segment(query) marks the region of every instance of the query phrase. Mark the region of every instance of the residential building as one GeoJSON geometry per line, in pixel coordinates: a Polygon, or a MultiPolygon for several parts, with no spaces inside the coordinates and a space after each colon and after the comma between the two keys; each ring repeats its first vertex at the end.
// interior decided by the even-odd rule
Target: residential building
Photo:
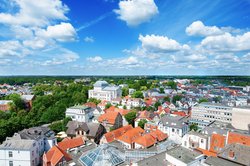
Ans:
{"type": "Polygon", "coordinates": [[[53,146],[47,153],[43,155],[43,166],[65,166],[68,161],[72,160],[72,159],[69,154],[68,154],[63,150],[57,146],[53,146]]]}
{"type": "Polygon", "coordinates": [[[118,86],[113,86],[109,85],[106,81],[97,81],[94,85],[93,84],[94,88],[93,90],[89,90],[88,95],[89,93],[89,98],[95,98],[97,99],[110,101],[115,98],[121,97],[122,95],[122,91],[120,87],[118,86]]]}
{"type": "Polygon", "coordinates": [[[141,137],[144,132],[144,130],[139,127],[134,127],[136,128],[133,128],[129,130],[125,133],[119,137],[118,136],[117,141],[121,142],[126,149],[134,149],[135,147],[135,140],[140,137],[141,137]]]}
{"type": "Polygon", "coordinates": [[[81,122],[87,122],[85,123],[91,122],[94,117],[94,109],[90,107],[84,106],[77,105],[79,106],[74,106],[66,109],[66,117],[70,117],[73,120],[81,122]]]}
{"type": "Polygon", "coordinates": [[[98,122],[102,124],[106,129],[108,131],[110,131],[111,127],[112,129],[116,129],[122,127],[123,123],[123,119],[120,113],[118,112],[110,112],[110,111],[102,115],[98,118],[98,122]]]}
{"type": "Polygon", "coordinates": [[[119,112],[121,114],[123,121],[122,122],[123,126],[128,125],[128,123],[126,119],[125,120],[125,115],[131,111],[129,110],[120,108],[114,107],[116,106],[112,106],[104,111],[109,112],[119,112]]]}
{"type": "Polygon", "coordinates": [[[209,136],[198,132],[192,131],[190,131],[184,135],[182,139],[182,146],[186,148],[194,149],[199,148],[204,149],[208,149],[209,145],[209,136]]]}
{"type": "Polygon", "coordinates": [[[8,111],[10,110],[10,104],[14,101],[10,100],[0,100],[0,111],[5,111],[3,112],[8,111]]]}
{"type": "Polygon", "coordinates": [[[134,107],[141,107],[143,103],[143,100],[139,98],[131,98],[128,96],[127,96],[123,98],[121,102],[122,105],[127,107],[127,109],[130,109],[134,107]]]}
{"type": "Polygon", "coordinates": [[[193,166],[198,165],[200,164],[202,159],[204,159],[205,156],[201,153],[200,152],[188,149],[181,146],[177,146],[177,147],[171,149],[166,152],[166,159],[170,164],[167,165],[171,166],[169,165],[180,166],[193,166]]]}
{"type": "Polygon", "coordinates": [[[182,142],[182,138],[188,131],[188,124],[185,122],[187,121],[186,117],[179,116],[170,114],[166,115],[163,115],[165,116],[161,117],[158,127],[158,129],[167,134],[169,137],[168,139],[172,140],[177,143],[180,144],[182,142]]]}
{"type": "Polygon", "coordinates": [[[60,142],[59,142],[57,146],[62,150],[64,151],[71,150],[71,149],[79,147],[84,145],[85,143],[84,138],[80,136],[79,137],[71,138],[73,139],[69,138],[66,138],[64,139],[60,142]]]}
{"type": "Polygon", "coordinates": [[[123,135],[123,134],[129,130],[131,130],[133,127],[131,125],[127,125],[125,126],[124,126],[115,130],[109,132],[104,134],[102,138],[101,139],[100,144],[113,142],[114,141],[119,137],[123,135]]]}
{"type": "Polygon", "coordinates": [[[106,133],[106,129],[105,128],[102,124],[96,123],[89,123],[74,121],[69,121],[67,125],[67,129],[66,133],[69,137],[73,138],[74,137],[82,136],[86,139],[88,139],[98,144],[102,136],[106,133]]]}
{"type": "Polygon", "coordinates": [[[11,140],[11,139],[23,141],[26,140],[33,140],[37,141],[38,145],[38,151],[40,156],[42,156],[44,152],[46,152],[52,147],[57,144],[57,139],[56,141],[55,133],[47,127],[39,126],[41,127],[35,127],[27,129],[25,129],[19,132],[14,134],[13,137],[7,137],[6,140],[11,140]]]}
{"type": "Polygon", "coordinates": [[[4,141],[0,146],[0,166],[35,166],[39,165],[40,162],[39,145],[38,141],[34,140],[24,140],[11,139],[4,141]]]}
{"type": "Polygon", "coordinates": [[[148,121],[146,122],[153,122],[157,124],[158,123],[160,119],[159,115],[149,111],[144,110],[146,111],[142,111],[138,112],[137,116],[135,120],[135,127],[137,127],[139,122],[144,119],[148,121]]]}
{"type": "Polygon", "coordinates": [[[35,98],[35,95],[22,95],[21,97],[25,103],[26,104],[26,108],[31,109],[32,107],[32,103],[35,98]]]}

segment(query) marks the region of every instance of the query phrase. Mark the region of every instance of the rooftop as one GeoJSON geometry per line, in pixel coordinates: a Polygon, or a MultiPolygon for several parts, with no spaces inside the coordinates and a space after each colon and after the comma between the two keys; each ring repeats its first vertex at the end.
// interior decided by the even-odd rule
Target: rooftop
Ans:
{"type": "Polygon", "coordinates": [[[36,142],[35,140],[19,140],[9,139],[11,140],[7,140],[3,142],[0,146],[0,149],[13,150],[27,150],[31,149],[36,142]]]}
{"type": "Polygon", "coordinates": [[[201,153],[197,151],[193,151],[180,146],[177,147],[172,149],[166,152],[169,155],[177,159],[182,161],[183,162],[187,164],[191,162],[197,158],[198,156],[202,155],[201,153]]]}
{"type": "Polygon", "coordinates": [[[203,162],[206,164],[210,166],[226,166],[224,165],[229,166],[241,166],[241,164],[238,164],[224,159],[216,157],[211,157],[213,156],[209,157],[203,162]]]}

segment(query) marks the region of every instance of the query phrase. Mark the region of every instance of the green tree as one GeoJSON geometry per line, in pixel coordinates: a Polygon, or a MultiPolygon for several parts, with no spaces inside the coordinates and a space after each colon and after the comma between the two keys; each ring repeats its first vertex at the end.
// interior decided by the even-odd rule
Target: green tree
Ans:
{"type": "Polygon", "coordinates": [[[179,95],[175,95],[173,98],[173,103],[176,104],[176,101],[180,101],[182,98],[183,97],[179,95]]]}
{"type": "Polygon", "coordinates": [[[206,102],[208,102],[208,99],[206,98],[201,98],[200,100],[199,98],[199,103],[206,102]]]}
{"type": "Polygon", "coordinates": [[[171,97],[167,96],[163,98],[163,102],[170,102],[170,98],[171,97]]]}
{"type": "Polygon", "coordinates": [[[165,92],[164,93],[164,88],[160,88],[159,91],[160,89],[160,93],[164,94],[165,92]]]}
{"type": "Polygon", "coordinates": [[[140,91],[135,91],[132,95],[133,98],[144,98],[143,93],[140,91]]]}
{"type": "Polygon", "coordinates": [[[107,109],[111,107],[112,106],[111,103],[107,103],[105,106],[105,109],[107,109]]]}
{"type": "Polygon", "coordinates": [[[160,105],[161,107],[161,104],[158,100],[154,105],[155,109],[157,110],[160,105]]]}
{"type": "Polygon", "coordinates": [[[94,98],[90,98],[89,97],[88,102],[92,102],[96,104],[97,106],[101,101],[101,100],[94,98]]]}
{"type": "Polygon", "coordinates": [[[123,88],[122,89],[122,96],[128,96],[129,93],[129,89],[125,87],[123,88]]]}
{"type": "Polygon", "coordinates": [[[142,128],[143,130],[144,128],[144,127],[147,122],[147,120],[145,119],[141,119],[138,124],[138,126],[142,128]]]}
{"type": "Polygon", "coordinates": [[[189,126],[189,130],[192,131],[192,130],[197,131],[198,129],[198,125],[196,124],[192,124],[189,126]]]}
{"type": "Polygon", "coordinates": [[[132,112],[127,113],[125,116],[126,121],[130,124],[134,126],[134,121],[136,117],[136,112],[134,111],[130,111],[132,112]]]}

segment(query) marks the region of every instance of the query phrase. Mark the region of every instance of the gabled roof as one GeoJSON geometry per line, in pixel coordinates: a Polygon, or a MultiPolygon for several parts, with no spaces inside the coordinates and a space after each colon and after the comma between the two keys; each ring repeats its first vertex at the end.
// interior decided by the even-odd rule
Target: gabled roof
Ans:
{"type": "Polygon", "coordinates": [[[149,111],[145,111],[147,110],[143,111],[140,111],[138,114],[138,115],[136,119],[143,119],[152,120],[155,116],[155,114],[149,111]]]}
{"type": "Polygon", "coordinates": [[[121,136],[117,138],[117,140],[128,143],[129,144],[134,143],[135,139],[136,139],[141,136],[144,132],[144,130],[139,127],[135,127],[137,128],[134,128],[130,130],[129,130],[124,134],[121,136]]]}
{"type": "Polygon", "coordinates": [[[250,137],[249,135],[245,135],[233,132],[229,132],[228,137],[228,144],[238,143],[241,144],[245,145],[250,146],[250,137]]]}
{"type": "Polygon", "coordinates": [[[119,137],[129,130],[133,129],[134,128],[130,125],[128,125],[123,127],[122,127],[118,129],[111,131],[105,134],[104,135],[108,143],[112,142],[113,141],[117,138],[119,137]]]}
{"type": "Polygon", "coordinates": [[[157,129],[152,131],[148,134],[150,134],[155,138],[156,138],[157,141],[161,141],[165,140],[168,136],[168,135],[164,133],[160,130],[157,129]]]}
{"type": "Polygon", "coordinates": [[[77,138],[69,139],[65,139],[61,142],[58,143],[58,147],[63,150],[65,151],[65,150],[74,148],[84,145],[85,141],[84,142],[83,137],[75,137],[77,138]]]}
{"type": "Polygon", "coordinates": [[[220,149],[224,148],[225,144],[225,138],[226,140],[225,136],[218,134],[212,134],[211,139],[210,149],[209,151],[217,153],[220,149]]]}
{"type": "Polygon", "coordinates": [[[93,102],[88,102],[82,105],[88,106],[86,107],[96,108],[96,104],[93,102]]]}
{"type": "Polygon", "coordinates": [[[57,146],[53,146],[46,154],[45,153],[43,157],[44,163],[45,161],[47,165],[57,165],[62,158],[65,158],[66,161],[70,161],[71,159],[71,157],[64,151],[57,146]]]}
{"type": "Polygon", "coordinates": [[[149,133],[146,134],[135,139],[134,142],[143,146],[143,147],[147,147],[146,148],[151,146],[155,144],[157,142],[155,137],[154,137],[149,133]]]}
{"type": "Polygon", "coordinates": [[[98,118],[98,121],[101,123],[105,121],[109,124],[110,124],[114,125],[117,117],[118,117],[120,113],[116,112],[110,112],[110,111],[102,115],[98,118]]]}
{"type": "Polygon", "coordinates": [[[113,106],[112,106],[104,111],[109,112],[118,112],[123,116],[130,112],[130,110],[119,108],[117,108],[113,106]]]}

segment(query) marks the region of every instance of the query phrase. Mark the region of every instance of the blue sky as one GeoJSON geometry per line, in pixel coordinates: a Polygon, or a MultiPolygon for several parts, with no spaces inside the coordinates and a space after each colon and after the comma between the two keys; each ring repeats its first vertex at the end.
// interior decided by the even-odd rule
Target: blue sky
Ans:
{"type": "Polygon", "coordinates": [[[66,0],[45,0],[41,1],[19,0],[0,0],[0,75],[250,75],[250,0],[229,0],[225,1],[219,0],[136,0],[66,0]]]}

